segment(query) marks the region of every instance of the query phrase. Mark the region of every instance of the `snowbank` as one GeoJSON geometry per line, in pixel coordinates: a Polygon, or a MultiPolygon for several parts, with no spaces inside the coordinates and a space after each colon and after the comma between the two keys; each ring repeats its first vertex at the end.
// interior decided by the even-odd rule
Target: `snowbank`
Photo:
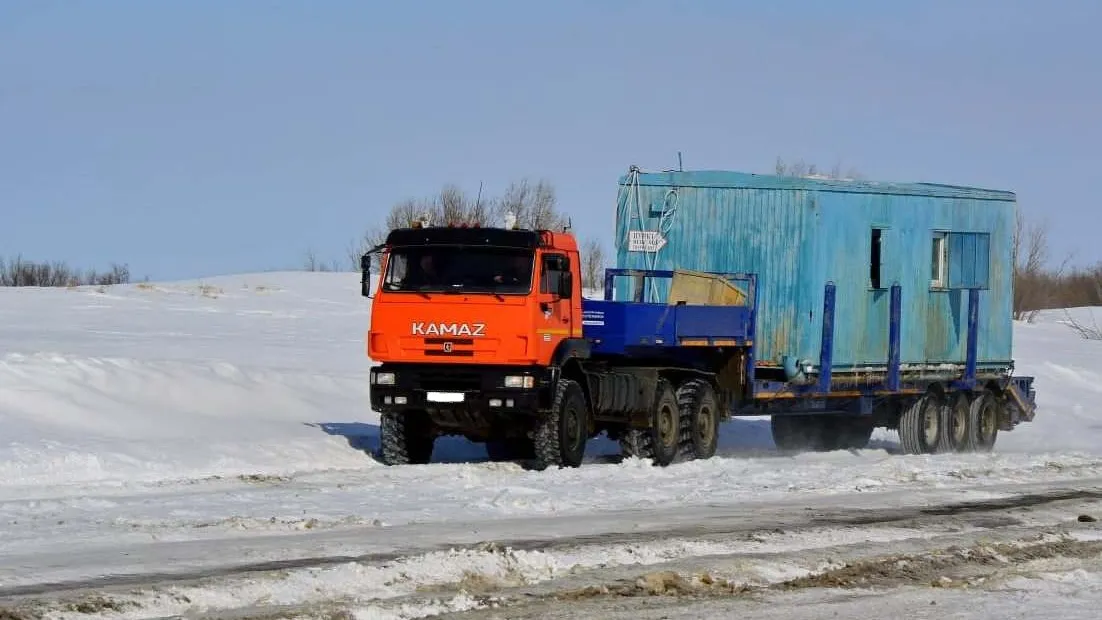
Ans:
{"type": "MultiPolygon", "coordinates": [[[[369,410],[364,335],[369,320],[369,301],[360,297],[358,273],[288,273],[241,274],[198,281],[68,289],[0,289],[0,488],[185,480],[214,476],[269,475],[379,467],[369,454],[377,435],[377,416],[369,410]]],[[[1063,313],[1047,313],[1037,323],[1015,325],[1018,372],[1037,375],[1040,409],[1036,421],[999,437],[998,454],[1029,454],[1020,464],[1029,468],[1055,455],[1080,460],[1102,454],[1102,414],[1095,405],[1102,390],[1102,343],[1085,340],[1062,323],[1063,313]]],[[[736,420],[724,427],[719,454],[746,459],[771,455],[772,445],[765,420],[736,420]]],[[[773,465],[750,462],[689,466],[719,476],[774,471],[773,465]]],[[[482,448],[449,439],[439,450],[442,460],[481,459],[482,448]]],[[[852,454],[802,456],[804,467],[829,471],[852,454]]],[[[894,447],[895,433],[879,432],[871,452],[894,447]]],[[[599,440],[594,445],[598,453],[613,448],[599,440]]],[[[625,464],[620,475],[629,475],[634,466],[625,464]]]]}
{"type": "Polygon", "coordinates": [[[367,404],[367,360],[363,340],[369,314],[355,274],[274,273],[214,278],[205,281],[64,289],[0,289],[0,465],[0,486],[59,485],[189,478],[240,474],[278,474],[304,470],[362,467],[374,463],[344,437],[328,434],[318,425],[338,421],[374,421],[367,404]]]}

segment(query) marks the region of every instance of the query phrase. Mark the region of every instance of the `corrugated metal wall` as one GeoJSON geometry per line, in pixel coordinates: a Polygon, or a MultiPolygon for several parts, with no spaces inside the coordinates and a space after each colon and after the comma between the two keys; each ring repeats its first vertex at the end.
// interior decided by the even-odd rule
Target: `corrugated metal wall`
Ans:
{"type": "MultiPolygon", "coordinates": [[[[717,172],[643,174],[622,179],[617,215],[617,262],[619,267],[754,272],[759,274],[758,360],[764,364],[781,364],[786,355],[817,365],[819,357],[823,288],[828,280],[837,285],[834,361],[838,371],[848,366],[883,365],[888,357],[889,285],[898,280],[903,292],[902,359],[904,364],[964,361],[967,326],[967,290],[930,290],[933,231],[938,230],[990,233],[989,290],[980,291],[979,361],[1002,362],[1011,360],[1010,240],[1015,207],[1013,194],[947,186],[854,183],[717,172]],[[656,253],[628,252],[627,241],[630,230],[662,230],[667,244],[656,253]],[[881,290],[872,290],[869,279],[872,227],[882,227],[881,290]]],[[[968,260],[961,264],[961,240],[952,240],[948,268],[953,278],[978,275],[968,260]]],[[[975,257],[975,240],[966,240],[967,246],[975,257]]]]}

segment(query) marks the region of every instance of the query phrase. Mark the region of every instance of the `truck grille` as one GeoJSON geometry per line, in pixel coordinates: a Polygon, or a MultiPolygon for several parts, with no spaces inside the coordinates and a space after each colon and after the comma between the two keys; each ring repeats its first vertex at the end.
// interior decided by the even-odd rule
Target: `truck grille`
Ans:
{"type": "Polygon", "coordinates": [[[425,348],[423,353],[427,356],[442,357],[474,357],[474,340],[470,338],[445,338],[433,337],[424,339],[425,348]]]}

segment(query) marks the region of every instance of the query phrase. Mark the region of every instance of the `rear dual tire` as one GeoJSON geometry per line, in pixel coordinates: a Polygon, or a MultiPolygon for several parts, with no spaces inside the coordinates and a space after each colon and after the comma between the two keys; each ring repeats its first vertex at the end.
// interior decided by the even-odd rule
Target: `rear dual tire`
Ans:
{"type": "Polygon", "coordinates": [[[621,454],[624,458],[634,457],[651,460],[655,465],[664,467],[679,461],[711,458],[715,454],[718,442],[719,413],[714,389],[709,382],[698,379],[691,379],[683,383],[675,390],[672,383],[665,379],[659,379],[655,399],[650,411],[647,428],[628,429],[620,438],[621,454]]]}
{"type": "Polygon", "coordinates": [[[640,429],[636,428],[628,429],[620,439],[621,453],[624,458],[636,457],[651,460],[658,466],[668,466],[677,458],[681,441],[682,418],[677,396],[670,382],[664,379],[659,379],[653,404],[650,409],[648,427],[640,429]]]}
{"type": "Polygon", "coordinates": [[[985,390],[972,400],[969,410],[966,450],[976,452],[990,452],[994,447],[999,431],[999,421],[1002,406],[995,394],[989,390],[985,390]]]}
{"type": "Polygon", "coordinates": [[[715,455],[718,443],[719,421],[715,391],[709,382],[697,379],[692,379],[682,384],[677,391],[677,396],[680,418],[680,451],[679,458],[686,460],[699,459],[708,459],[715,455]]]}
{"type": "Polygon", "coordinates": [[[944,406],[940,394],[929,392],[920,397],[909,407],[904,411],[899,420],[898,431],[901,447],[904,454],[931,454],[938,451],[943,432],[942,425],[944,418],[944,406]]]}
{"type": "Polygon", "coordinates": [[[989,389],[975,394],[961,392],[944,395],[935,391],[926,393],[902,414],[898,429],[902,451],[909,455],[946,453],[987,452],[992,450],[997,438],[1001,405],[996,394],[989,389]]]}

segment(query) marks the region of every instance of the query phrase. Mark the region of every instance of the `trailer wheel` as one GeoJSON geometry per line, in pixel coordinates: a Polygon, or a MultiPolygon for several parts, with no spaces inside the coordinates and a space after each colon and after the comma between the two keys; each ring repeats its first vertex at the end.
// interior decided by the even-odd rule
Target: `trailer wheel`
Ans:
{"type": "Polygon", "coordinates": [[[715,455],[718,441],[719,420],[714,389],[708,382],[696,378],[682,383],[677,392],[680,423],[680,455],[688,459],[708,459],[715,455]]]}
{"type": "Polygon", "coordinates": [[[970,400],[967,394],[962,392],[948,395],[948,405],[942,408],[942,418],[940,422],[940,435],[937,451],[942,452],[963,452],[968,450],[968,433],[970,414],[970,400]]]}
{"type": "Polygon", "coordinates": [[[942,401],[937,394],[927,393],[915,401],[902,415],[899,421],[898,431],[902,449],[905,454],[931,454],[937,451],[940,434],[941,422],[943,418],[942,411],[942,401]]]}
{"type": "Polygon", "coordinates": [[[381,415],[380,430],[381,455],[383,463],[387,465],[426,464],[431,460],[435,438],[427,418],[424,414],[387,412],[381,415]]]}
{"type": "Polygon", "coordinates": [[[551,467],[580,467],[588,438],[589,418],[588,407],[583,390],[577,382],[566,378],[560,378],[557,387],[550,412],[542,416],[533,436],[536,469],[542,470],[551,467]]]}
{"type": "Polygon", "coordinates": [[[973,400],[969,409],[967,429],[967,449],[971,451],[987,452],[992,450],[998,436],[1000,411],[1001,407],[995,394],[988,390],[986,390],[973,400]]]}

